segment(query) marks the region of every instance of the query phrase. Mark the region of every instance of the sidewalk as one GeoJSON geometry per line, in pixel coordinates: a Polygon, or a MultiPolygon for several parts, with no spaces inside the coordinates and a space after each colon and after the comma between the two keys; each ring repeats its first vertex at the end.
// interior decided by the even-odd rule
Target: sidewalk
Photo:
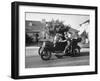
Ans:
{"type": "Polygon", "coordinates": [[[90,50],[90,48],[81,48],[80,52],[89,52],[90,50]]]}
{"type": "Polygon", "coordinates": [[[89,44],[88,43],[84,44],[80,43],[78,45],[83,48],[89,48],[89,44]]]}

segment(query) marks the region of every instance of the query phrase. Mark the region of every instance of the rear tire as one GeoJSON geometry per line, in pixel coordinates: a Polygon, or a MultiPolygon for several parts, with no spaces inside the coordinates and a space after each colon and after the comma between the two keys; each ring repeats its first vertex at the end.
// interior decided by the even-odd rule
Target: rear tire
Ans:
{"type": "Polygon", "coordinates": [[[80,54],[80,49],[76,48],[73,50],[72,56],[79,56],[80,54]]]}

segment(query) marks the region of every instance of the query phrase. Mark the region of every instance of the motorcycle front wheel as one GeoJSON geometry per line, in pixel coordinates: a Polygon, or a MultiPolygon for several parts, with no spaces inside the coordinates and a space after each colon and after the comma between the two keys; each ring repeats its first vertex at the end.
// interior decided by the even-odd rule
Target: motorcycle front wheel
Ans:
{"type": "Polygon", "coordinates": [[[44,49],[40,55],[42,60],[46,60],[44,61],[50,60],[51,56],[51,52],[46,50],[45,51],[44,49]]]}
{"type": "Polygon", "coordinates": [[[42,47],[40,47],[38,51],[39,56],[41,53],[41,51],[42,47]]]}

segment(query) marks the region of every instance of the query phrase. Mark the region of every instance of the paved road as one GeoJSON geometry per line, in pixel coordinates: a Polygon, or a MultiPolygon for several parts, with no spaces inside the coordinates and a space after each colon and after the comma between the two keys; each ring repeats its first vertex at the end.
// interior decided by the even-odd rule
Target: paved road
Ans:
{"type": "MultiPolygon", "coordinates": [[[[63,66],[76,66],[85,65],[89,65],[89,51],[86,47],[87,51],[81,51],[81,52],[80,56],[76,57],[64,56],[64,57],[60,59],[56,58],[57,57],[53,55],[51,59],[48,61],[44,61],[39,57],[41,56],[35,55],[37,54],[29,55],[26,54],[25,63],[25,67],[28,68],[44,67],[48,67],[63,66]]],[[[29,52],[30,49],[29,48],[26,50],[26,53],[30,54],[29,53],[34,53],[32,52],[31,52],[32,50],[31,48],[31,51],[29,52]]]]}

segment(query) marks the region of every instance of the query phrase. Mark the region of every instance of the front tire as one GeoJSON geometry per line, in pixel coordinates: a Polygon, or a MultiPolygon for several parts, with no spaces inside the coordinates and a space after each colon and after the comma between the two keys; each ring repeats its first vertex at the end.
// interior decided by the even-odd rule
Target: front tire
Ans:
{"type": "Polygon", "coordinates": [[[46,61],[49,60],[50,60],[51,56],[51,52],[46,50],[43,50],[41,54],[39,55],[41,55],[41,59],[46,61]]]}
{"type": "Polygon", "coordinates": [[[38,51],[39,56],[40,56],[42,47],[40,47],[38,51]]]}

